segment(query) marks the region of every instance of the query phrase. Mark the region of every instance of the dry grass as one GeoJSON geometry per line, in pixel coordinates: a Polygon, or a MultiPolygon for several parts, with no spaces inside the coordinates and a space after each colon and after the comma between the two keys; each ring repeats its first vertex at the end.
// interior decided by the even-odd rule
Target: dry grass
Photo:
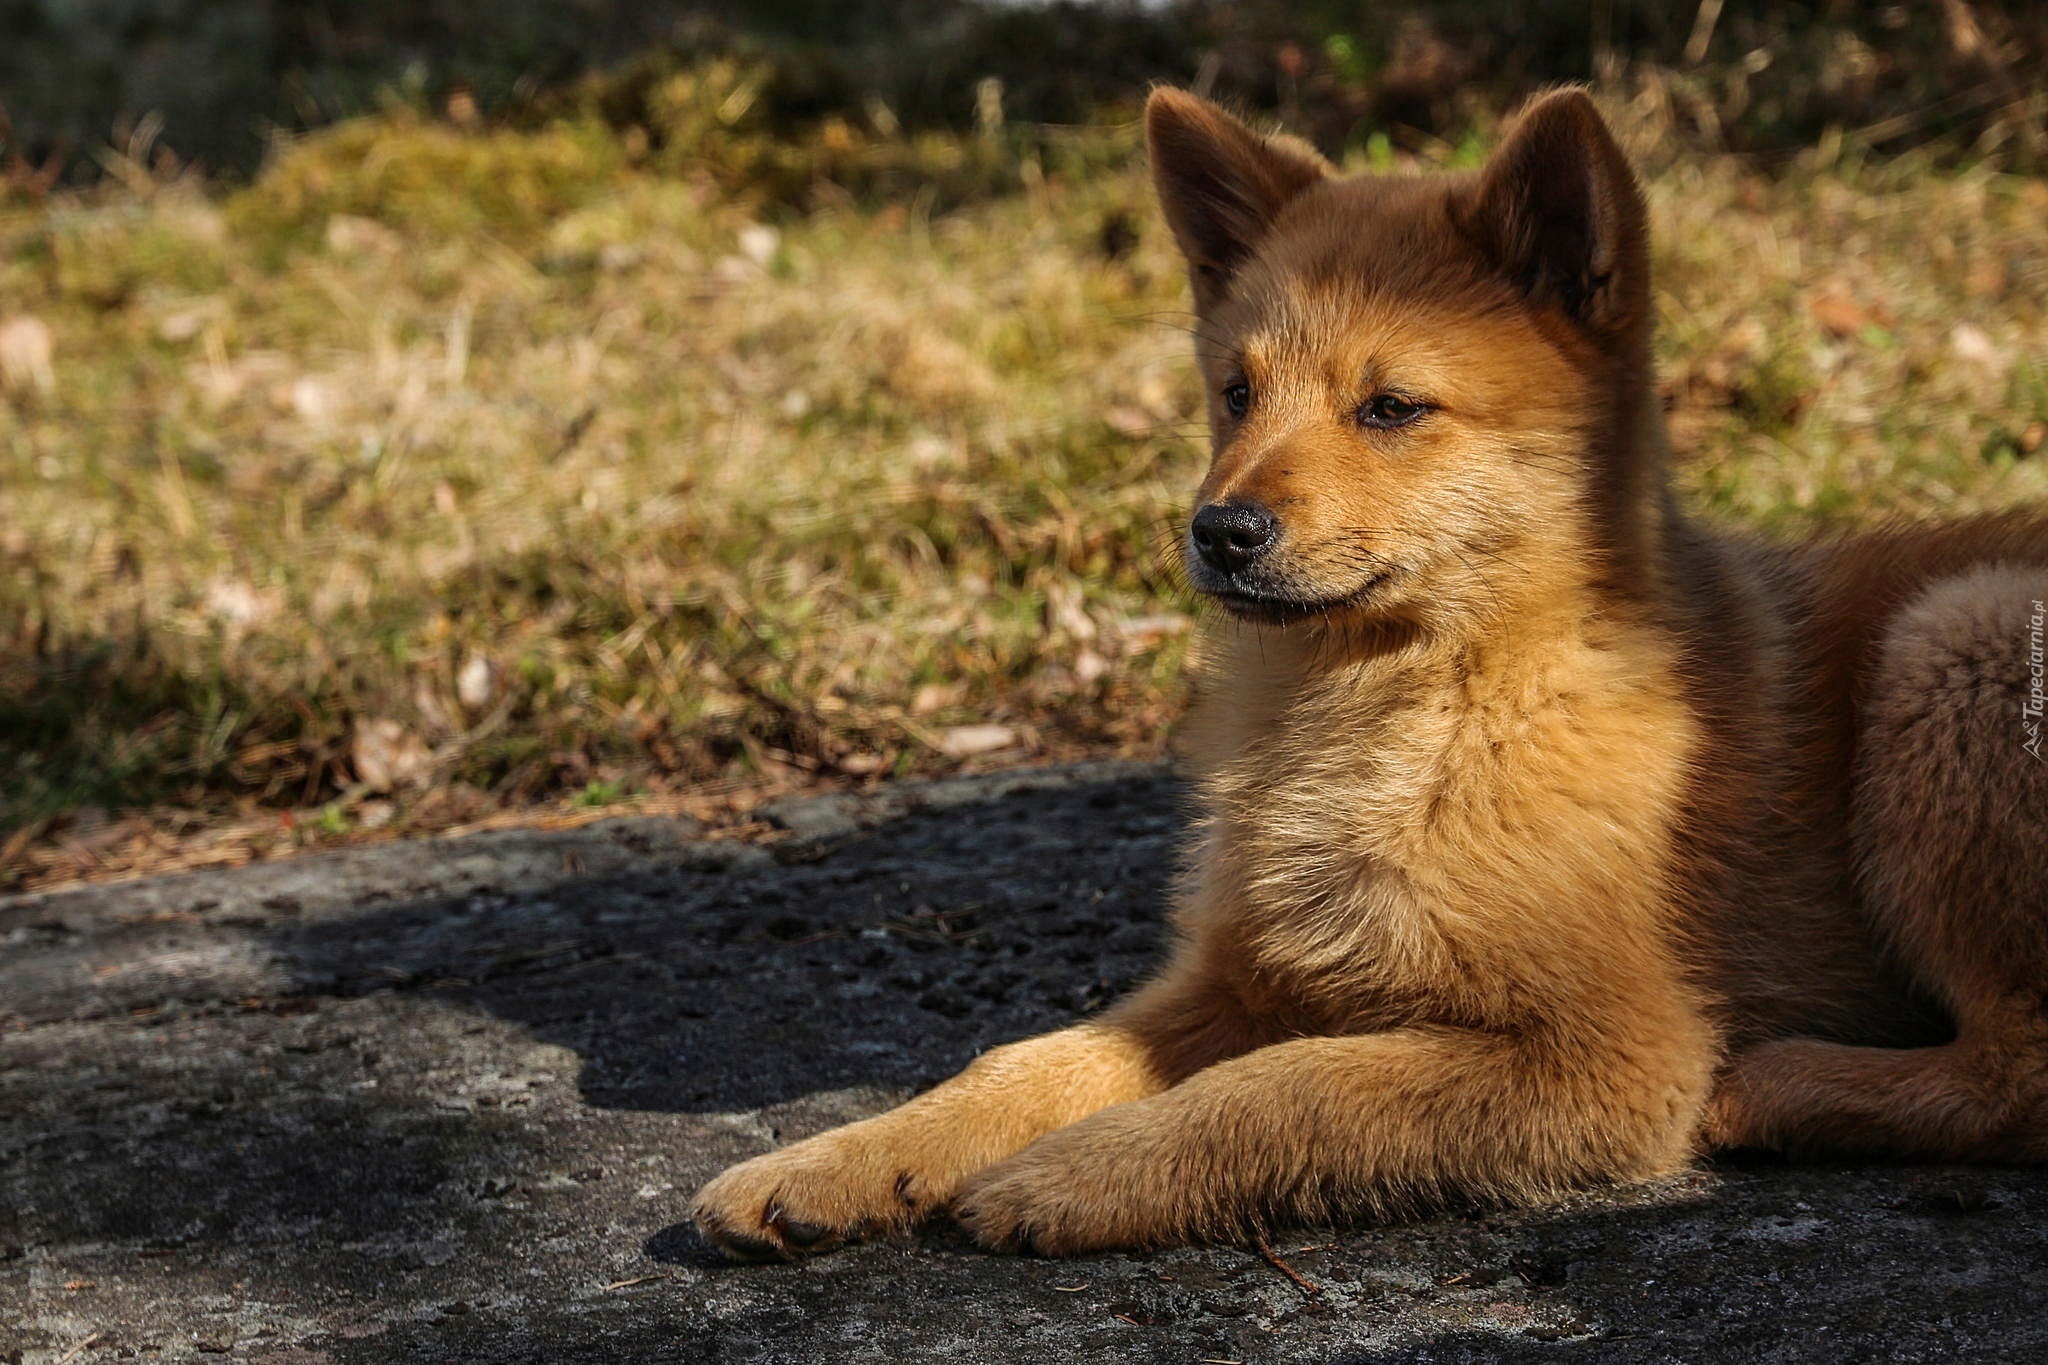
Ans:
{"type": "MultiPolygon", "coordinates": [[[[1154,217],[1128,123],[911,141],[828,119],[804,145],[769,144],[722,124],[744,71],[693,72],[670,92],[679,133],[658,145],[573,114],[531,131],[464,130],[403,115],[342,126],[291,147],[250,187],[228,195],[140,176],[80,198],[0,204],[0,887],[551,811],[570,815],[633,804],[727,814],[758,789],[1084,752],[1155,752],[1175,714],[1189,611],[1155,551],[1200,463],[1180,270],[1154,217]]],[[[2048,182],[1910,156],[1875,162],[1835,145],[1763,177],[1736,160],[1687,154],[1655,89],[1608,92],[1648,168],[1660,245],[1664,357],[1689,488],[1716,512],[1784,527],[2040,501],[2048,490],[2048,182]]]]}

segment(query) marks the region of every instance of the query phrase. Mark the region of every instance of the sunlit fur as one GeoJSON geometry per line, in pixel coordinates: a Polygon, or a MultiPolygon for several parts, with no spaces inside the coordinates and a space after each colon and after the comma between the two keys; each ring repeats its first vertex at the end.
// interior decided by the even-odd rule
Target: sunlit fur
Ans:
{"type": "Polygon", "coordinates": [[[909,1105],[735,1166],[699,1194],[699,1224],[734,1255],[816,1251],[947,1210],[986,1245],[1061,1253],[1237,1236],[1276,1220],[1387,1216],[1449,1200],[1516,1201],[1674,1169],[1713,1144],[1965,1159],[2048,1160],[2048,767],[2025,751],[2021,712],[2034,601],[2048,596],[2048,522],[2026,516],[1776,546],[1704,531],[1673,504],[1649,354],[1652,308],[1643,206],[1624,160],[1585,96],[1565,91],[1540,100],[1478,174],[1339,180],[1301,143],[1260,137],[1195,97],[1160,90],[1147,113],[1161,203],[1191,266],[1215,457],[1195,502],[1258,502],[1278,517],[1273,551],[1239,574],[1188,561],[1194,582],[1218,598],[1184,745],[1206,813],[1176,912],[1177,945],[1162,976],[1096,1021],[996,1050],[909,1105]],[[1425,403],[1414,423],[1379,431],[1356,417],[1376,391],[1425,403]],[[1237,381],[1252,395],[1240,420],[1222,396],[1237,381]]]}

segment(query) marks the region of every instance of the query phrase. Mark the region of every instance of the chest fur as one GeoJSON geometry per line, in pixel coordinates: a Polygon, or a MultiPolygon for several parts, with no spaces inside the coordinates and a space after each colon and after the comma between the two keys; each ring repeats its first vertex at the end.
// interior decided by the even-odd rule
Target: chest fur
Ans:
{"type": "Polygon", "coordinates": [[[1209,701],[1237,707],[1205,736],[1214,744],[1202,783],[1210,814],[1189,906],[1190,927],[1224,947],[1248,990],[1304,1015],[1304,1026],[1349,1027],[1426,1017],[1478,1022],[1513,1015],[1523,1002],[1584,986],[1570,979],[1604,960],[1662,954],[1670,923],[1666,874],[1693,726],[1668,668],[1642,643],[1626,650],[1572,633],[1515,652],[1370,661],[1350,671],[1302,669],[1264,697],[1221,688],[1209,701]]]}

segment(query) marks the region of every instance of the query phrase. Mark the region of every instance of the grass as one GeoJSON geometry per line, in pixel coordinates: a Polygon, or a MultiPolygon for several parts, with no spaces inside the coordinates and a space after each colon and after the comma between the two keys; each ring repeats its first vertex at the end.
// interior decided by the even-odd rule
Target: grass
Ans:
{"type": "MultiPolygon", "coordinates": [[[[834,115],[787,134],[750,122],[742,64],[679,70],[657,94],[661,136],[570,106],[528,127],[463,126],[401,110],[303,137],[240,190],[137,172],[71,195],[0,202],[0,885],[23,886],[548,812],[570,819],[628,807],[728,814],[760,791],[1083,753],[1156,753],[1176,716],[1191,610],[1156,553],[1202,463],[1181,269],[1151,208],[1129,107],[1082,125],[918,134],[834,115]]],[[[1840,138],[1773,168],[1701,151],[1648,89],[1616,83],[1602,92],[1645,165],[1657,234],[1663,365],[1688,493],[1714,514],[1784,529],[2038,502],[2048,493],[2048,182],[1925,151],[1878,159],[1840,138]]],[[[1470,144],[1362,148],[1359,162],[1457,163],[1484,145],[1470,144]]]]}

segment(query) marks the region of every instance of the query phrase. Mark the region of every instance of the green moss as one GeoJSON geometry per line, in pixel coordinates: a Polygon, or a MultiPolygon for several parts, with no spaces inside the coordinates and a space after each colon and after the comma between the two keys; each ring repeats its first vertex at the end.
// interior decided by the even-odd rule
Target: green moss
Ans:
{"type": "Polygon", "coordinates": [[[484,235],[519,244],[530,242],[556,221],[614,188],[629,159],[612,131],[594,122],[558,122],[532,134],[500,129],[472,133],[403,113],[342,123],[289,144],[249,187],[231,196],[224,205],[232,231],[276,248],[315,240],[335,214],[361,217],[428,239],[484,235]]]}

